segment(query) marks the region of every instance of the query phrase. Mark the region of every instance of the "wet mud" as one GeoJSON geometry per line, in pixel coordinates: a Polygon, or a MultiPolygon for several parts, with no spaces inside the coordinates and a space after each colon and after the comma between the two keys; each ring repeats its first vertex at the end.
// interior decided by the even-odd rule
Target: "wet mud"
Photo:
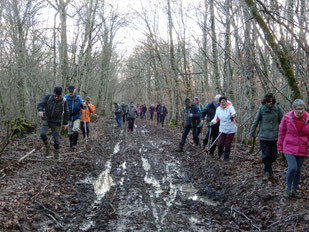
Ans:
{"type": "Polygon", "coordinates": [[[33,135],[13,142],[4,155],[4,161],[0,167],[0,231],[204,231],[225,231],[300,230],[309,231],[308,170],[304,171],[300,186],[301,200],[284,200],[282,196],[286,163],[279,159],[274,168],[276,180],[271,182],[262,178],[262,167],[259,157],[248,154],[245,146],[238,144],[234,148],[231,161],[226,163],[202,153],[188,142],[183,153],[174,152],[181,137],[181,130],[158,127],[155,123],[138,119],[133,132],[117,128],[113,119],[101,119],[91,125],[91,134],[87,146],[81,137],[79,141],[78,151],[74,153],[69,152],[67,141],[63,142],[62,154],[58,162],[46,158],[38,136],[33,135]],[[35,152],[24,161],[20,162],[7,160],[18,157],[34,147],[35,152]]]}

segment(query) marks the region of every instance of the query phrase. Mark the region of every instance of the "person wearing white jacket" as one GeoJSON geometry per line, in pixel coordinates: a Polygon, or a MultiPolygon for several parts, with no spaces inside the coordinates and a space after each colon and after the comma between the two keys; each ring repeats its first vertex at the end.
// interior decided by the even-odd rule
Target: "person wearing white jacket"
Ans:
{"type": "Polygon", "coordinates": [[[218,144],[218,153],[217,158],[220,159],[224,151],[224,161],[228,161],[231,150],[232,142],[233,139],[237,130],[237,127],[235,119],[236,116],[236,112],[231,102],[227,100],[227,98],[223,96],[219,98],[220,106],[216,109],[216,113],[213,119],[210,123],[210,125],[213,125],[219,122],[220,122],[219,129],[220,135],[219,133],[218,144]]]}

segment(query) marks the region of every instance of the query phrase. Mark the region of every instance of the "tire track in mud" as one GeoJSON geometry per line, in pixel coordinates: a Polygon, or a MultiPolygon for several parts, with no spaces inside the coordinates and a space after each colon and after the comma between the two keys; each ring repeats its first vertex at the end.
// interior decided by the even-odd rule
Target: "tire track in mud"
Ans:
{"type": "Polygon", "coordinates": [[[109,126],[108,131],[113,139],[104,152],[109,154],[105,159],[104,166],[102,161],[98,161],[104,168],[96,180],[92,181],[97,198],[91,206],[91,212],[86,216],[87,220],[84,221],[80,229],[84,231],[100,231],[102,224],[98,215],[103,202],[109,201],[115,216],[103,226],[109,231],[154,231],[177,230],[181,229],[185,230],[204,231],[206,230],[199,225],[199,219],[202,215],[196,215],[195,209],[187,206],[187,204],[193,201],[200,201],[200,199],[196,194],[197,190],[188,184],[184,184],[185,174],[181,170],[181,163],[176,159],[170,150],[173,144],[169,141],[159,136],[152,136],[148,129],[155,130],[153,126],[144,121],[137,123],[134,133],[127,133],[124,129],[120,130],[109,126]]]}

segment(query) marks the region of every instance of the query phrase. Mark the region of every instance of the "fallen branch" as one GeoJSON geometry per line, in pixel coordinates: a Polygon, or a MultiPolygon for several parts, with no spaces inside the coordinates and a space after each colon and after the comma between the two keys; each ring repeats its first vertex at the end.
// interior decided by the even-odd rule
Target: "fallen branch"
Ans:
{"type": "Polygon", "coordinates": [[[31,197],[31,199],[32,199],[36,197],[44,192],[46,187],[47,187],[47,184],[46,184],[43,189],[42,191],[31,197]]]}
{"type": "Polygon", "coordinates": [[[21,162],[23,160],[35,151],[35,149],[33,149],[33,150],[29,152],[18,160],[18,162],[21,162]]]}
{"type": "Polygon", "coordinates": [[[308,211],[298,214],[289,215],[288,217],[278,220],[280,221],[275,222],[268,226],[268,228],[273,227],[273,226],[278,224],[282,222],[286,222],[290,220],[291,218],[295,217],[299,217],[303,216],[307,214],[309,214],[309,211],[308,211]]]}
{"type": "Polygon", "coordinates": [[[55,216],[59,218],[61,218],[60,215],[59,215],[55,212],[51,210],[46,207],[41,203],[35,200],[34,202],[37,204],[43,209],[48,212],[53,214],[55,216]]]}
{"type": "Polygon", "coordinates": [[[45,214],[52,219],[56,224],[62,228],[63,228],[62,224],[57,221],[59,220],[57,220],[50,214],[45,214]]]}
{"type": "Polygon", "coordinates": [[[231,206],[231,210],[239,214],[248,220],[252,226],[253,227],[259,231],[262,230],[260,228],[253,224],[250,218],[243,213],[239,211],[232,207],[231,206]]]}
{"type": "Polygon", "coordinates": [[[60,154],[61,155],[65,155],[76,154],[81,153],[86,151],[87,150],[83,150],[76,152],[72,152],[60,154]]]}

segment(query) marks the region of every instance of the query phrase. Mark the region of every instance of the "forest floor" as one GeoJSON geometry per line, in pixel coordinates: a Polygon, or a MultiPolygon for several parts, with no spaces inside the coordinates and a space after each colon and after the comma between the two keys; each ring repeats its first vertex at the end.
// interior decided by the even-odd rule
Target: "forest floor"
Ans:
{"type": "Polygon", "coordinates": [[[62,140],[62,152],[59,161],[45,158],[39,134],[28,135],[22,138],[12,140],[1,158],[0,169],[0,231],[167,231],[309,231],[309,176],[308,161],[304,165],[300,186],[301,199],[282,199],[287,165],[284,160],[278,159],[274,166],[275,181],[269,181],[263,177],[260,155],[247,153],[249,147],[239,144],[233,147],[231,159],[228,163],[208,156],[189,144],[185,144],[185,152],[181,153],[174,152],[181,138],[181,130],[156,126],[154,122],[143,120],[137,120],[135,130],[132,134],[125,129],[119,130],[111,117],[91,123],[91,133],[87,148],[83,137],[79,139],[78,151],[73,153],[68,150],[68,139],[62,140]],[[20,162],[11,160],[18,159],[34,149],[32,154],[20,162]]]}

